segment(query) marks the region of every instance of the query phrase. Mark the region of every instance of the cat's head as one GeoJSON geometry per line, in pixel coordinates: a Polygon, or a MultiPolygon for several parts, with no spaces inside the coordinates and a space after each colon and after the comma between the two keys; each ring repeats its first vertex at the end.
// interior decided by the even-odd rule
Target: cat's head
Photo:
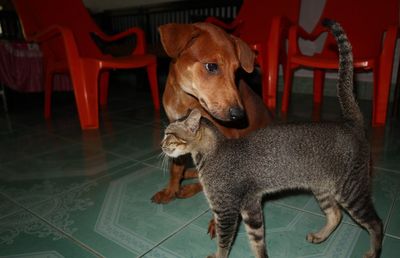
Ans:
{"type": "Polygon", "coordinates": [[[179,120],[170,124],[165,131],[164,138],[161,143],[161,147],[164,153],[169,156],[174,158],[185,154],[192,153],[193,149],[197,144],[199,140],[199,132],[201,116],[201,111],[197,109],[192,110],[187,118],[183,120],[179,120]]]}

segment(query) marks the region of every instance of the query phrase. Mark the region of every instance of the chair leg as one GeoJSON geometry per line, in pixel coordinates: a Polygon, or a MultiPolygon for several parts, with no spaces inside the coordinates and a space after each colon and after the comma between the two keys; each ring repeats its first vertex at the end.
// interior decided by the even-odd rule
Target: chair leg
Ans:
{"type": "Polygon", "coordinates": [[[262,62],[267,63],[264,67],[263,80],[262,82],[263,86],[263,94],[264,102],[267,106],[269,110],[274,111],[276,110],[277,92],[278,79],[279,69],[279,52],[271,51],[269,56],[265,53],[263,53],[262,62]]]}
{"type": "Polygon", "coordinates": [[[396,80],[395,85],[394,98],[393,109],[392,116],[393,118],[397,118],[400,113],[399,110],[400,92],[400,66],[398,66],[396,80]]]}
{"type": "Polygon", "coordinates": [[[255,48],[257,52],[256,61],[259,66],[261,74],[261,84],[262,98],[263,102],[267,107],[268,105],[269,100],[268,97],[268,90],[267,92],[268,86],[268,73],[267,68],[268,64],[266,63],[266,59],[262,56],[264,56],[263,50],[260,44],[256,44],[255,46],[254,44],[254,50],[255,48]]]}
{"type": "Polygon", "coordinates": [[[51,98],[52,94],[53,74],[54,76],[53,72],[49,71],[46,71],[45,74],[44,92],[45,98],[44,111],[44,115],[45,119],[49,119],[51,116],[51,98]]]}
{"type": "Polygon", "coordinates": [[[96,129],[99,127],[98,100],[98,85],[100,66],[96,63],[86,62],[82,65],[83,69],[74,69],[74,71],[71,71],[71,75],[73,83],[75,98],[79,116],[80,121],[82,129],[96,129]]]}
{"type": "Polygon", "coordinates": [[[322,105],[323,98],[323,94],[325,75],[325,71],[320,69],[314,69],[314,73],[313,84],[314,82],[313,89],[313,104],[316,105],[322,105]]]}
{"type": "Polygon", "coordinates": [[[2,97],[3,104],[4,110],[7,114],[8,110],[8,107],[6,98],[5,91],[3,83],[0,83],[0,94],[2,97]]]}
{"type": "Polygon", "coordinates": [[[160,110],[160,104],[158,87],[157,72],[157,66],[156,62],[153,63],[147,66],[147,73],[151,91],[152,97],[153,102],[155,110],[160,110]]]}
{"type": "Polygon", "coordinates": [[[292,86],[294,71],[290,65],[290,64],[288,61],[284,74],[284,84],[281,110],[282,113],[287,113],[289,108],[290,96],[291,96],[292,86]]]}
{"type": "Polygon", "coordinates": [[[378,69],[382,67],[377,67],[376,71],[374,71],[374,93],[373,100],[374,98],[373,105],[373,117],[372,126],[381,126],[385,125],[387,114],[389,100],[391,81],[391,71],[387,71],[383,69],[378,69]],[[377,74],[379,70],[379,75],[377,74]]]}
{"type": "Polygon", "coordinates": [[[315,121],[319,121],[321,117],[322,106],[323,98],[323,94],[325,75],[325,71],[320,69],[314,69],[313,86],[313,99],[312,120],[315,121]]]}
{"type": "Polygon", "coordinates": [[[101,106],[105,106],[107,103],[108,97],[108,93],[109,81],[110,73],[109,71],[105,71],[100,74],[100,104],[101,106]]]}

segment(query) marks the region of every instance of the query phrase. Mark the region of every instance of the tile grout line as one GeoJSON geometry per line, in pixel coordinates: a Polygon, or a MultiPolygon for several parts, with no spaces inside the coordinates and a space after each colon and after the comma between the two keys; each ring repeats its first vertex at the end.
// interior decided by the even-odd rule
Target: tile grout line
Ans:
{"type": "MultiPolygon", "coordinates": [[[[13,203],[17,206],[23,210],[17,210],[11,213],[4,216],[0,217],[2,219],[20,212],[24,210],[30,213],[50,226],[54,228],[62,234],[69,238],[71,241],[75,242],[79,245],[95,254],[96,256],[104,258],[103,256],[93,249],[69,234],[58,228],[49,221],[32,211],[31,208],[35,206],[41,205],[59,196],[67,194],[73,191],[86,186],[97,183],[98,181],[102,180],[107,177],[114,175],[121,172],[121,171],[135,166],[142,163],[138,161],[128,166],[122,168],[110,174],[106,174],[98,177],[94,179],[89,180],[86,182],[76,186],[68,190],[64,191],[44,200],[38,202],[31,206],[26,207],[18,202],[13,197],[9,196],[5,193],[0,191],[0,196],[4,197],[13,203]]],[[[204,211],[201,215],[205,213],[204,211]]],[[[149,167],[148,165],[145,166],[149,167]]]]}
{"type": "MultiPolygon", "coordinates": [[[[118,134],[129,130],[129,129],[138,127],[143,126],[149,125],[153,126],[154,122],[150,122],[135,120],[136,121],[142,124],[138,125],[135,125],[131,127],[124,129],[120,129],[122,130],[112,133],[105,133],[100,136],[102,137],[106,137],[110,136],[114,134],[118,134]]],[[[69,137],[56,132],[53,132],[49,131],[51,132],[46,132],[46,134],[56,137],[63,140],[69,141],[70,143],[77,144],[81,144],[82,142],[82,141],[69,138],[69,137]]],[[[128,109],[124,111],[118,111],[113,113],[115,113],[124,112],[132,109],[128,109]]]]}
{"type": "Polygon", "coordinates": [[[389,172],[397,174],[400,174],[400,171],[395,169],[390,169],[382,167],[377,166],[373,166],[374,169],[383,170],[381,171],[389,172]]]}
{"type": "MultiPolygon", "coordinates": [[[[5,218],[13,215],[20,212],[22,210],[16,210],[8,214],[0,216],[0,220],[4,219],[5,218]]],[[[11,198],[7,196],[7,195],[0,191],[0,196],[2,196],[6,199],[10,201],[11,201],[11,198]]],[[[47,199],[46,200],[47,202],[47,199]]]]}
{"type": "MultiPolygon", "coordinates": [[[[142,163],[140,164],[155,168],[161,169],[161,168],[155,165],[150,164],[145,162],[147,161],[159,155],[160,154],[155,154],[148,157],[144,159],[139,159],[131,157],[128,155],[120,154],[115,152],[111,150],[106,150],[104,151],[115,156],[129,160],[138,163],[142,163]]],[[[151,150],[150,153],[153,151],[155,150],[151,150]]],[[[136,150],[139,151],[139,149],[136,150]]],[[[161,153],[161,150],[160,151],[161,153]]]]}
{"type": "MultiPolygon", "coordinates": [[[[321,214],[311,211],[293,206],[282,203],[277,202],[275,204],[283,207],[292,209],[305,213],[309,214],[323,218],[326,218],[326,216],[322,214],[321,214]]],[[[353,223],[346,221],[345,222],[342,218],[341,223],[353,226],[360,226],[356,223],[353,223]]],[[[343,211],[345,210],[341,209],[342,212],[345,212],[343,211]]]]}
{"type": "MultiPolygon", "coordinates": [[[[7,195],[7,193],[0,191],[0,195],[2,195],[14,203],[18,204],[18,206],[24,209],[29,209],[34,206],[37,206],[54,199],[54,197],[58,197],[62,195],[67,194],[73,191],[83,187],[88,186],[97,182],[101,180],[106,177],[111,176],[120,172],[125,169],[135,166],[141,162],[137,162],[122,168],[110,174],[106,174],[99,177],[95,179],[91,179],[84,183],[78,185],[69,189],[54,195],[53,196],[35,203],[31,206],[26,207],[21,204],[12,197],[7,195]]],[[[18,210],[0,217],[0,219],[7,217],[19,212],[18,210]]]]}
{"type": "Polygon", "coordinates": [[[30,209],[27,208],[21,205],[8,196],[3,193],[2,195],[9,199],[12,202],[16,205],[35,217],[43,222],[52,228],[57,231],[62,235],[82,248],[86,250],[100,258],[104,258],[104,256],[99,253],[95,250],[89,246],[75,238],[71,235],[58,228],[58,227],[51,222],[42,217],[38,214],[30,209]]]}
{"type": "Polygon", "coordinates": [[[385,234],[385,236],[393,238],[397,240],[400,240],[400,237],[395,235],[389,234],[385,234]]]}
{"type": "Polygon", "coordinates": [[[325,216],[321,214],[315,212],[309,211],[305,209],[300,208],[293,206],[280,202],[276,202],[275,204],[283,207],[292,209],[302,212],[306,213],[320,217],[326,218],[325,217],[325,216]]]}
{"type": "Polygon", "coordinates": [[[170,234],[160,241],[150,249],[147,251],[146,251],[137,257],[137,258],[141,258],[143,257],[150,252],[158,247],[163,243],[181,231],[188,226],[194,221],[201,217],[203,215],[207,213],[210,209],[208,207],[208,209],[204,211],[197,216],[193,218],[189,221],[180,227],[170,234]]]}
{"type": "Polygon", "coordinates": [[[164,171],[166,168],[168,172],[171,164],[172,164],[172,160],[169,160],[169,159],[165,161],[161,160],[162,159],[157,157],[161,156],[159,155],[161,154],[155,154],[152,156],[147,158],[140,161],[139,162],[145,165],[162,170],[164,171]],[[161,163],[164,163],[164,161],[166,165],[165,168],[162,164],[162,166],[155,165],[150,163],[149,161],[154,158],[156,158],[160,159],[161,161],[161,163]]]}
{"type": "MultiPolygon", "coordinates": [[[[277,202],[275,204],[283,207],[293,209],[302,212],[317,216],[319,217],[326,218],[326,216],[310,211],[296,207],[282,203],[277,202]]],[[[389,211],[389,214],[387,219],[386,219],[384,228],[385,228],[384,232],[384,236],[387,236],[400,240],[400,237],[390,234],[386,233],[386,222],[388,225],[389,220],[391,216],[391,212],[393,207],[394,207],[394,202],[389,211]]],[[[342,220],[341,224],[345,224],[351,226],[356,227],[360,229],[365,230],[365,229],[356,222],[352,223],[347,221],[344,221],[342,220]]],[[[399,193],[400,193],[400,191],[396,192],[399,193]]]]}
{"type": "MultiPolygon", "coordinates": [[[[384,232],[386,232],[388,228],[390,220],[392,216],[392,211],[393,211],[396,204],[397,198],[398,194],[399,196],[400,190],[397,190],[395,196],[395,197],[390,208],[388,212],[388,215],[384,223],[383,233],[384,232]]],[[[385,234],[386,236],[386,233],[385,234]]]]}
{"type": "MultiPolygon", "coordinates": [[[[22,155],[22,157],[19,157],[15,159],[9,160],[3,163],[4,166],[4,164],[6,165],[20,161],[26,159],[34,159],[42,155],[47,155],[56,152],[64,150],[70,148],[71,146],[75,146],[79,145],[79,143],[74,141],[69,140],[67,141],[71,144],[64,146],[58,147],[52,150],[48,150],[41,152],[32,154],[22,155]]],[[[51,136],[64,140],[66,140],[61,137],[54,135],[51,136]]]]}

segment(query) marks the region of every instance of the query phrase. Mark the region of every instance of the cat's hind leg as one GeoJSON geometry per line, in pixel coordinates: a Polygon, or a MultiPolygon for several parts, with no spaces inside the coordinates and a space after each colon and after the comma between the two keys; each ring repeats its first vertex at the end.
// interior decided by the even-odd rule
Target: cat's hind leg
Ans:
{"type": "Polygon", "coordinates": [[[248,236],[251,248],[256,258],[267,258],[268,256],[266,250],[265,241],[264,226],[262,208],[261,204],[261,200],[252,199],[245,202],[245,204],[241,210],[241,214],[248,236]]]}
{"type": "Polygon", "coordinates": [[[371,197],[369,194],[365,194],[365,192],[355,190],[351,196],[352,197],[344,198],[342,197],[340,204],[345,208],[354,220],[362,226],[369,232],[371,245],[370,249],[364,256],[364,258],[378,258],[381,250],[383,234],[383,227],[382,222],[377,213],[373,205],[371,197]]]}
{"type": "Polygon", "coordinates": [[[326,191],[313,191],[314,194],[319,203],[321,210],[325,213],[326,217],[326,225],[317,232],[313,233],[312,232],[308,233],[306,238],[308,242],[313,243],[320,243],[326,240],[330,235],[336,228],[341,221],[342,215],[341,210],[332,194],[326,191]]]}

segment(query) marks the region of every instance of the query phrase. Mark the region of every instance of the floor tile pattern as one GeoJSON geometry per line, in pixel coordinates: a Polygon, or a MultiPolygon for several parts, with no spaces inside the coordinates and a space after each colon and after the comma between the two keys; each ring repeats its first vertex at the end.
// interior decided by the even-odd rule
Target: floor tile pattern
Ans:
{"type": "MultiPolygon", "coordinates": [[[[42,102],[27,103],[24,108],[11,109],[8,115],[0,109],[0,257],[27,257],[31,258],[52,257],[101,257],[120,258],[131,257],[162,258],[190,258],[205,257],[216,250],[215,241],[210,239],[206,232],[211,215],[206,201],[202,193],[188,199],[179,199],[165,205],[158,205],[151,202],[152,195],[166,185],[169,177],[168,166],[160,155],[159,145],[167,120],[163,112],[158,113],[153,110],[148,89],[134,89],[120,85],[110,92],[109,107],[101,109],[100,130],[84,131],[80,129],[72,97],[65,93],[55,94],[52,119],[47,121],[42,118],[42,102]],[[57,103],[57,98],[66,95],[70,102],[62,104],[57,103]]],[[[308,232],[317,230],[326,222],[312,194],[301,192],[266,196],[264,206],[266,229],[266,241],[270,257],[293,258],[347,258],[360,257],[369,248],[369,235],[345,214],[341,224],[328,240],[318,245],[308,243],[304,238],[308,232]]],[[[374,202],[385,225],[385,237],[381,258],[395,258],[400,256],[400,130],[398,121],[390,119],[386,128],[368,129],[371,141],[374,159],[374,202]]],[[[310,95],[295,95],[288,120],[314,120],[310,95]]],[[[241,224],[230,255],[234,258],[252,257],[245,232],[241,224]]],[[[325,98],[321,114],[323,120],[339,119],[340,111],[335,97],[325,98]]],[[[363,112],[369,122],[371,101],[360,101],[363,112]]]]}

